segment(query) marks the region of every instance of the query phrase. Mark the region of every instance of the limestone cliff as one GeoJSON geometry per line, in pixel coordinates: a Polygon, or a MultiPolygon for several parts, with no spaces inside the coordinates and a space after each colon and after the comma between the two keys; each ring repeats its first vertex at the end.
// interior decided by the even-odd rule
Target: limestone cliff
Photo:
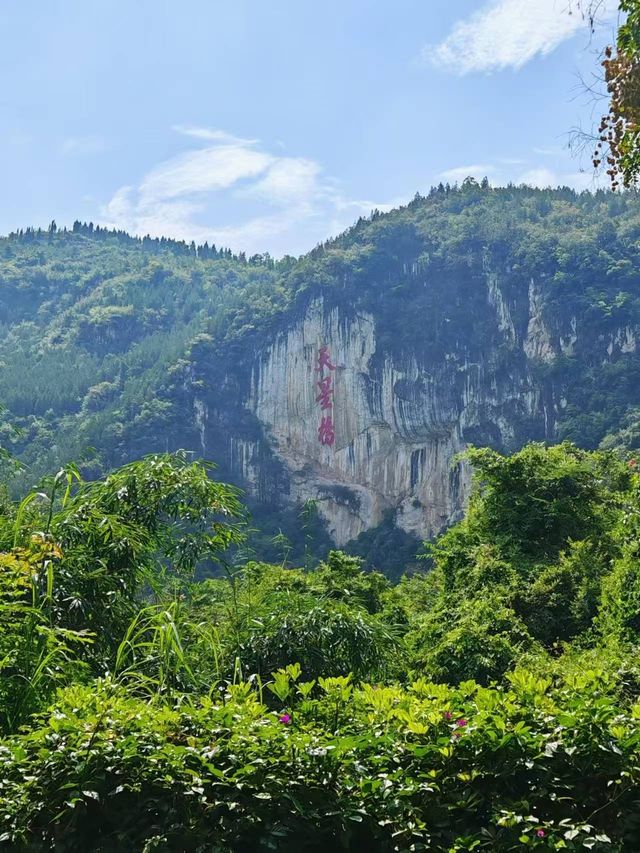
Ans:
{"type": "Polygon", "coordinates": [[[310,564],[324,555],[331,542],[344,543],[374,566],[398,574],[412,563],[417,538],[432,536],[458,516],[469,492],[469,471],[456,455],[470,443],[510,452],[532,440],[570,440],[590,450],[610,440],[638,448],[640,431],[640,209],[638,193],[585,193],[517,187],[494,188],[465,181],[462,187],[438,187],[385,215],[376,211],[299,259],[236,255],[226,249],[129,236],[76,222],[72,231],[21,231],[0,241],[0,443],[24,464],[11,475],[11,488],[20,495],[71,460],[79,460],[88,479],[145,454],[183,449],[218,463],[217,477],[243,486],[253,518],[249,547],[263,559],[283,559],[281,544],[286,536],[294,562],[310,564]],[[300,509],[311,498],[327,524],[319,523],[310,506],[300,509]]]}
{"type": "MultiPolygon", "coordinates": [[[[456,458],[469,442],[510,449],[529,439],[552,438],[557,408],[551,385],[537,377],[536,366],[553,358],[570,339],[571,321],[564,337],[544,321],[542,289],[533,281],[515,299],[504,294],[498,275],[486,274],[483,298],[485,327],[492,329],[486,346],[470,357],[470,348],[445,338],[442,358],[425,357],[410,339],[388,351],[380,349],[378,331],[382,318],[317,294],[270,336],[264,337],[224,379],[231,389],[222,406],[220,393],[206,401],[196,396],[194,403],[206,455],[220,454],[220,442],[226,442],[225,454],[232,474],[254,495],[283,504],[315,500],[335,543],[341,545],[380,523],[391,510],[397,526],[420,537],[431,538],[458,517],[468,494],[470,477],[467,465],[456,458]],[[330,407],[321,409],[319,357],[323,351],[330,360],[330,407]],[[329,414],[334,435],[331,442],[322,443],[319,426],[329,414]]],[[[631,347],[629,330],[622,331],[607,346],[631,347]]]]}

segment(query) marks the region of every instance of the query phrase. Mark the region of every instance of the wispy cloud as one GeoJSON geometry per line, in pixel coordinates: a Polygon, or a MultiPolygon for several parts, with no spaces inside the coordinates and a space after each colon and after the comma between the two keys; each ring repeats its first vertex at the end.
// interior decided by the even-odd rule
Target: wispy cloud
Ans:
{"type": "Polygon", "coordinates": [[[107,150],[108,146],[107,141],[102,137],[98,135],[87,135],[83,136],[68,137],[62,142],[60,150],[65,156],[81,156],[97,154],[107,150]]]}
{"type": "Polygon", "coordinates": [[[556,157],[564,152],[561,146],[544,146],[542,147],[534,147],[533,152],[539,155],[544,156],[552,156],[556,157]]]}
{"type": "Polygon", "coordinates": [[[483,165],[466,165],[454,167],[443,171],[438,176],[440,180],[446,181],[452,183],[461,183],[468,177],[472,177],[479,180],[486,176],[488,177],[496,173],[496,167],[489,164],[483,165]]]}
{"type": "Polygon", "coordinates": [[[237,144],[233,145],[226,144],[188,152],[164,162],[147,174],[140,185],[140,194],[142,201],[153,202],[226,189],[243,179],[255,177],[266,171],[273,162],[273,157],[237,144]]]}
{"type": "MultiPolygon", "coordinates": [[[[472,177],[479,181],[482,177],[487,176],[491,184],[499,186],[511,183],[518,185],[523,184],[540,188],[568,186],[579,191],[586,189],[595,189],[599,184],[591,171],[583,171],[573,168],[570,160],[565,153],[565,157],[556,157],[555,169],[535,162],[527,163],[521,159],[501,158],[497,159],[494,164],[475,165],[454,167],[441,172],[436,179],[460,184],[468,177],[472,177]]],[[[534,149],[534,153],[540,153],[540,149],[534,149]]]]}
{"type": "Polygon", "coordinates": [[[157,165],[148,171],[135,186],[127,185],[118,189],[102,210],[104,223],[140,235],[165,236],[200,242],[208,241],[251,253],[269,251],[273,254],[300,253],[351,224],[359,215],[368,214],[372,208],[387,209],[392,205],[349,199],[339,183],[326,175],[319,163],[308,158],[274,154],[257,140],[239,138],[221,130],[177,125],[173,130],[196,141],[199,145],[157,165]],[[228,212],[221,222],[220,209],[228,212]]]}
{"type": "Polygon", "coordinates": [[[32,134],[20,129],[14,129],[3,135],[2,141],[8,145],[18,147],[23,147],[29,145],[35,141],[35,138],[32,134]]]}
{"type": "Polygon", "coordinates": [[[219,129],[213,129],[189,125],[175,125],[171,128],[176,132],[186,136],[208,141],[231,144],[235,144],[250,145],[255,144],[259,141],[255,139],[245,139],[238,137],[219,129]]]}
{"type": "MultiPolygon", "coordinates": [[[[519,68],[536,57],[547,55],[582,28],[586,33],[586,24],[576,5],[568,0],[491,0],[473,15],[456,23],[447,38],[438,45],[424,48],[423,59],[461,75],[473,72],[519,68]]],[[[617,12],[618,0],[603,0],[599,13],[601,20],[610,19],[617,12]]]]}
{"type": "Polygon", "coordinates": [[[518,175],[514,182],[542,188],[565,186],[571,187],[577,191],[588,190],[595,190],[600,185],[600,181],[595,177],[592,171],[572,170],[574,171],[554,170],[541,165],[529,169],[518,175]]]}
{"type": "Polygon", "coordinates": [[[548,168],[544,167],[538,167],[527,170],[520,175],[517,181],[519,183],[545,188],[557,186],[560,182],[560,178],[555,172],[548,168]]]}

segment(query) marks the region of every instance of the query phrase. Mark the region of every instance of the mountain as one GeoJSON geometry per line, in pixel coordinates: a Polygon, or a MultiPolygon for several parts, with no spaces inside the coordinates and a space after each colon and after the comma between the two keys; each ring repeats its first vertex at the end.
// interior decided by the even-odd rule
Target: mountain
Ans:
{"type": "Polygon", "coordinates": [[[590,449],[603,442],[634,444],[640,395],[638,339],[640,319],[640,205],[637,193],[576,193],[569,189],[493,188],[469,180],[461,188],[440,187],[387,214],[375,213],[301,259],[235,255],[213,247],[134,237],[75,222],[73,230],[21,231],[0,241],[0,402],[4,407],[0,439],[25,466],[12,477],[19,490],[69,459],[80,460],[88,476],[152,451],[186,448],[219,464],[219,476],[246,488],[262,553],[269,557],[285,540],[269,541],[281,529],[299,554],[350,543],[350,549],[391,573],[415,553],[419,539],[430,538],[459,518],[469,490],[469,468],[458,456],[470,443],[512,452],[528,441],[571,441],[590,449]]]}

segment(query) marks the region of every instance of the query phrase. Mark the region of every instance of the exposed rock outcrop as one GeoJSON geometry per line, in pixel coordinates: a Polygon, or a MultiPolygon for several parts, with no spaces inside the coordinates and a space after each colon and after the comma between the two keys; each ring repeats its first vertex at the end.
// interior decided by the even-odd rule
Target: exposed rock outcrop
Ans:
{"type": "MultiPolygon", "coordinates": [[[[530,366],[555,357],[554,337],[561,338],[545,324],[542,295],[532,281],[516,314],[528,316],[519,333],[497,275],[487,274],[486,309],[495,326],[494,342],[474,361],[463,347],[453,346],[438,360],[422,358],[409,344],[384,353],[379,347],[376,318],[370,312],[349,310],[318,295],[254,351],[234,382],[242,404],[235,420],[254,424],[254,435],[242,429],[215,432],[216,448],[225,434],[229,467],[251,494],[267,493],[269,499],[291,504],[315,500],[333,539],[339,546],[380,523],[387,512],[393,511],[398,527],[422,537],[432,537],[458,517],[469,493],[470,471],[457,457],[469,442],[510,449],[527,439],[551,437],[555,413],[548,386],[535,379],[530,366]],[[322,350],[331,360],[331,408],[321,410],[318,363],[322,350]],[[330,416],[334,434],[332,443],[322,443],[318,428],[325,415],[330,416]],[[278,474],[277,487],[265,473],[266,460],[278,474]]],[[[198,398],[195,403],[200,435],[207,436],[207,424],[220,420],[220,410],[213,412],[198,398]]],[[[628,345],[626,335],[619,345],[628,345]]]]}

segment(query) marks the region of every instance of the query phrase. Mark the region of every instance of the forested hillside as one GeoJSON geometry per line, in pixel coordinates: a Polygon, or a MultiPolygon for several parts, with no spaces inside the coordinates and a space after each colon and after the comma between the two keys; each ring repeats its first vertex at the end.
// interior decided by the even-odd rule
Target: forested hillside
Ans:
{"type": "Polygon", "coordinates": [[[0,853],[640,853],[640,0],[485,0],[475,3],[350,3],[112,3],[5,3],[0,12],[4,226],[0,238],[0,853]],[[418,175],[450,178],[393,210],[383,199],[407,198],[418,175]],[[568,112],[567,96],[577,77],[582,95],[568,112]],[[577,151],[591,160],[590,175],[576,165],[577,151]],[[557,142],[572,121],[568,151],[557,142]]]}
{"type": "Polygon", "coordinates": [[[636,852],[640,828],[640,673],[638,669],[640,477],[636,460],[610,452],[585,452],[569,444],[548,448],[532,444],[510,458],[485,449],[471,452],[476,479],[468,515],[431,547],[433,571],[403,578],[395,587],[381,573],[364,573],[358,560],[338,550],[307,570],[255,561],[228,570],[225,577],[192,583],[199,562],[221,561],[230,543],[239,541],[242,508],[235,490],[209,479],[205,468],[180,456],[154,456],[112,472],[105,480],[83,485],[72,468],[47,481],[46,492],[0,503],[0,849],[34,851],[300,851],[484,851],[542,850],[636,852]]]}
{"type": "Polygon", "coordinates": [[[76,223],[72,231],[57,230],[54,223],[46,233],[28,229],[0,241],[0,299],[2,328],[0,398],[7,410],[3,438],[29,466],[30,476],[37,476],[64,460],[84,457],[89,446],[96,450],[95,470],[145,450],[145,439],[154,446],[175,427],[176,412],[168,400],[176,372],[197,336],[205,331],[220,342],[238,334],[257,317],[269,316],[285,303],[281,287],[277,286],[274,265],[268,257],[235,258],[231,252],[161,240],[139,239],[76,223]],[[18,436],[8,424],[25,431],[18,436]]]}
{"type": "Polygon", "coordinates": [[[325,850],[591,850],[633,853],[640,830],[638,521],[640,514],[638,459],[640,284],[640,211],[636,196],[486,187],[469,181],[460,189],[441,188],[386,216],[375,213],[338,239],[297,260],[232,257],[228,251],[131,237],[77,224],[72,231],[22,232],[0,242],[3,486],[0,492],[0,846],[8,850],[167,851],[325,850]],[[406,459],[410,498],[343,550],[333,549],[325,522],[364,519],[366,507],[360,440],[377,468],[406,459]],[[318,359],[334,381],[336,440],[296,473],[283,450],[305,425],[284,433],[278,419],[314,405],[318,359]],[[441,506],[423,469],[442,477],[454,510],[447,532],[420,547],[410,525],[441,506]],[[342,452],[353,479],[322,483],[324,506],[294,502],[324,469],[336,472],[342,452]],[[382,398],[393,401],[389,424],[359,427],[369,417],[381,421],[382,398]],[[251,523],[241,493],[219,480],[232,474],[249,492],[251,523]],[[289,476],[299,491],[282,504],[273,497],[289,476]],[[456,503],[466,494],[465,470],[475,474],[463,518],[456,503]],[[203,455],[221,464],[217,472],[195,459],[203,455]],[[343,438],[353,420],[357,438],[343,438]]]}
{"type": "MultiPolygon", "coordinates": [[[[394,537],[392,550],[408,557],[422,533],[418,514],[430,512],[428,498],[413,491],[418,461],[451,432],[451,454],[470,442],[509,451],[532,439],[569,439],[586,448],[636,444],[640,375],[636,342],[640,319],[640,206],[636,193],[581,193],[509,187],[498,189],[468,181],[460,188],[439,187],[390,214],[375,214],[301,259],[233,256],[226,250],[130,236],[76,223],[72,230],[21,231],[0,241],[0,404],[4,407],[0,441],[25,467],[7,472],[16,494],[72,459],[90,477],[149,452],[185,448],[219,463],[222,475],[247,489],[268,556],[278,553],[268,540],[282,528],[297,552],[325,553],[331,538],[321,531],[326,518],[339,542],[364,531],[354,548],[369,558],[375,541],[376,564],[395,572],[403,567],[380,553],[380,538],[394,537]],[[369,384],[362,394],[371,396],[391,363],[398,376],[393,386],[395,418],[408,418],[400,427],[408,437],[406,485],[400,482],[398,495],[409,492],[402,520],[395,517],[394,503],[353,522],[360,493],[351,491],[351,479],[374,496],[350,435],[338,436],[345,455],[330,487],[304,488],[323,467],[308,455],[293,473],[285,444],[252,402],[251,377],[273,342],[300,319],[318,298],[339,312],[338,325],[370,317],[376,331],[369,366],[352,369],[369,384]],[[305,493],[322,511],[299,532],[305,493]],[[460,376],[460,404],[442,396],[456,375],[460,376]],[[425,397],[425,383],[433,383],[435,397],[425,397]],[[480,389],[469,404],[469,382],[480,389]]],[[[459,512],[460,487],[453,483],[443,491],[447,519],[459,512]]],[[[434,463],[445,480],[449,458],[434,463]]],[[[345,386],[345,410],[354,393],[345,386]]],[[[380,420],[373,400],[370,418],[380,420]]],[[[428,530],[442,526],[435,515],[428,530]]]]}

